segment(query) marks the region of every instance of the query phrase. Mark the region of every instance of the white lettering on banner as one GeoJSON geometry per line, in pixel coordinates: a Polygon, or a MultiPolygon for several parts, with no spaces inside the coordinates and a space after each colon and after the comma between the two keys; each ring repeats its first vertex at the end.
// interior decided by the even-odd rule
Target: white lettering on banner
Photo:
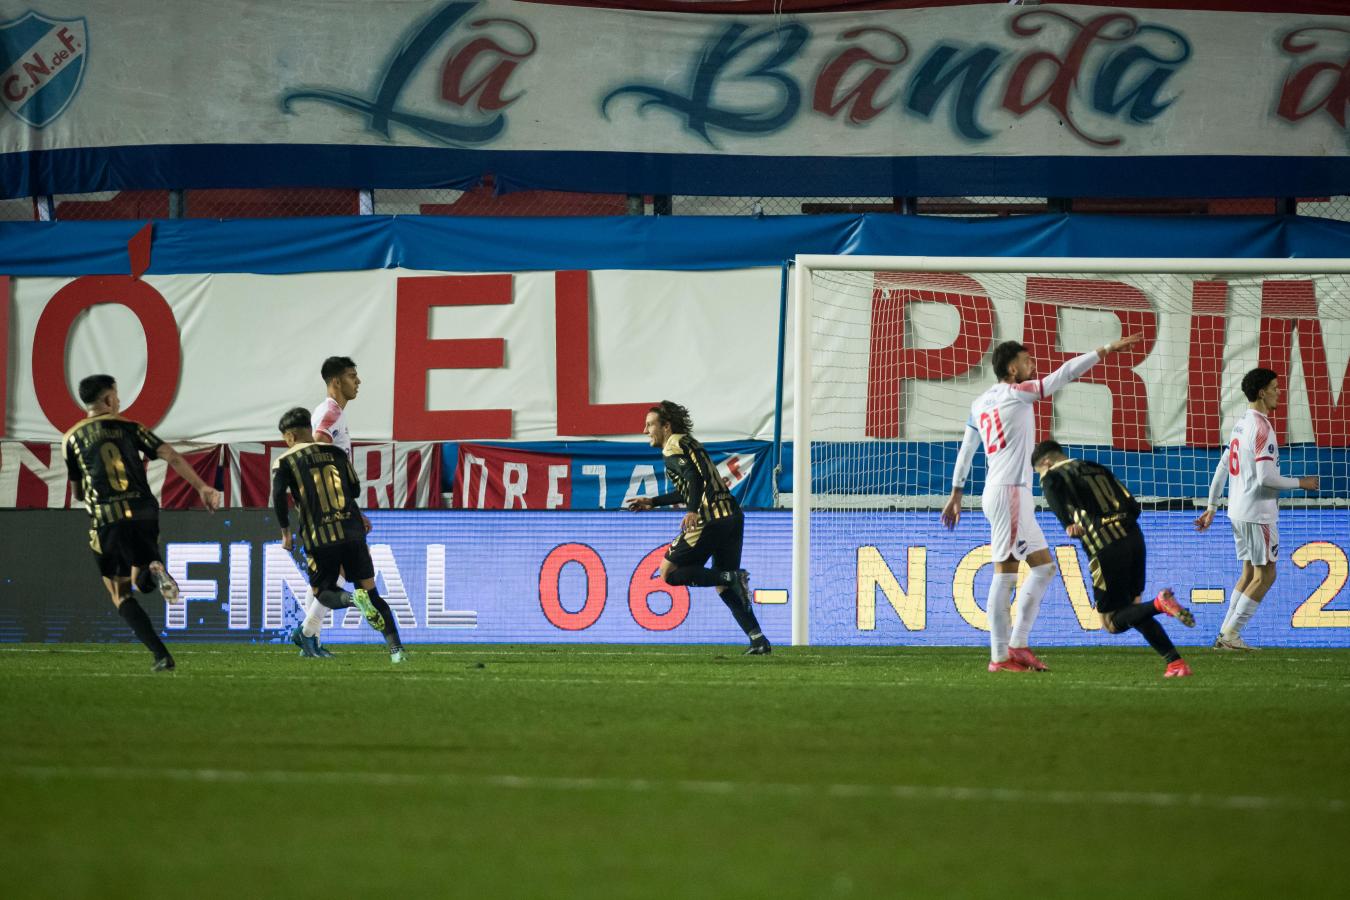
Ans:
{"type": "Polygon", "coordinates": [[[504,495],[502,509],[509,509],[517,508],[517,503],[520,509],[528,508],[525,499],[525,494],[528,487],[528,469],[527,464],[507,461],[503,463],[503,479],[504,495]]]}
{"type": "Polygon", "coordinates": [[[463,477],[462,482],[464,486],[461,502],[461,508],[474,508],[483,509],[486,505],[486,493],[488,485],[488,477],[487,463],[485,459],[466,453],[464,457],[463,477]],[[472,474],[475,467],[479,471],[478,491],[476,502],[471,505],[469,501],[470,490],[472,482],[472,474]]]}
{"type": "MultiPolygon", "coordinates": [[[[266,630],[280,630],[286,621],[284,611],[287,595],[295,603],[303,606],[311,595],[308,580],[293,557],[282,548],[279,542],[265,544],[263,555],[263,608],[262,627],[266,630]]],[[[331,627],[333,617],[331,611],[327,611],[323,621],[323,627],[331,627]]]]}
{"type": "Polygon", "coordinates": [[[189,578],[189,566],[194,563],[208,563],[217,564],[221,563],[222,547],[216,542],[197,543],[170,543],[166,548],[165,566],[168,572],[179,584],[180,600],[176,603],[165,603],[165,628],[178,630],[186,628],[188,623],[188,606],[191,601],[217,601],[219,596],[219,585],[217,579],[189,578]]]}
{"type": "Polygon", "coordinates": [[[477,612],[473,610],[451,610],[446,607],[447,594],[446,583],[446,548],[444,544],[427,544],[426,549],[426,624],[428,628],[477,628],[477,612]]]}
{"type": "MultiPolygon", "coordinates": [[[[638,497],[644,497],[651,498],[659,495],[659,488],[655,473],[655,466],[644,464],[634,467],[623,501],[622,506],[626,507],[631,499],[638,497]]],[[[603,496],[600,504],[603,508],[603,496]]]]}
{"type": "Polygon", "coordinates": [[[549,465],[549,479],[546,509],[556,509],[562,507],[565,499],[559,489],[559,482],[569,476],[569,465],[549,465]]]}
{"type": "Polygon", "coordinates": [[[247,630],[250,625],[250,612],[252,593],[251,567],[252,563],[252,544],[245,542],[233,542],[229,548],[228,624],[229,630],[247,630]]]}
{"type": "Polygon", "coordinates": [[[0,442],[0,507],[9,508],[21,506],[45,506],[49,508],[70,508],[73,499],[60,444],[47,444],[48,458],[44,460],[22,442],[0,442]],[[42,482],[44,491],[43,503],[39,504],[36,499],[20,495],[21,471],[30,473],[42,482]]]}
{"type": "Polygon", "coordinates": [[[605,464],[587,464],[582,466],[582,472],[584,475],[596,477],[598,482],[598,507],[602,509],[606,508],[607,488],[607,472],[605,464]]]}
{"type": "MultiPolygon", "coordinates": [[[[395,617],[400,628],[417,628],[417,621],[409,600],[405,585],[389,544],[370,544],[369,549],[377,580],[382,580],[385,588],[379,593],[389,606],[395,617]]],[[[341,627],[345,629],[360,628],[364,623],[364,618],[358,609],[351,607],[345,610],[341,627]]]]}
{"type": "Polygon", "coordinates": [[[394,482],[394,447],[388,444],[353,446],[354,466],[361,481],[361,505],[367,508],[398,508],[401,504],[402,497],[395,497],[390,490],[394,482]],[[375,475],[371,475],[371,465],[373,461],[376,465],[375,475]]]}

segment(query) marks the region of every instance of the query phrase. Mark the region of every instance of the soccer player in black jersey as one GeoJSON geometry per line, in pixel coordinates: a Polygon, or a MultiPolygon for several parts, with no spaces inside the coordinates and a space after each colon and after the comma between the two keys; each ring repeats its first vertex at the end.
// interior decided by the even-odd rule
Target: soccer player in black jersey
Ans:
{"type": "Polygon", "coordinates": [[[652,446],[662,449],[667,475],[677,489],[654,498],[635,498],[627,505],[634,511],[683,503],[687,510],[681,524],[681,532],[668,550],[660,568],[660,576],[670,585],[713,586],[751,642],[747,655],[765,655],[772,650],[754,615],[746,570],[740,568],[743,538],[743,513],[701,443],[690,434],[692,424],[687,408],[668,400],[649,409],[644,428],[652,446]],[[712,568],[704,565],[711,558],[712,568]]]}
{"type": "Polygon", "coordinates": [[[1108,468],[1091,461],[1068,458],[1059,443],[1049,440],[1040,442],[1032,451],[1031,464],[1040,477],[1043,495],[1069,536],[1081,539],[1088,553],[1096,606],[1105,628],[1114,635],[1134,627],[1167,663],[1163,677],[1184,677],[1193,674],[1155,617],[1160,613],[1175,617],[1188,627],[1195,625],[1192,612],[1179,604],[1170,588],[1164,588],[1151,602],[1139,602],[1145,586],[1146,548],[1142,532],[1137,523],[1141,506],[1108,468]]]}
{"type": "Polygon", "coordinates": [[[153,671],[172,671],[176,664],[145,612],[132,594],[132,582],[146,573],[168,603],[180,602],[178,585],[165,569],[159,547],[159,506],[149,486],[142,456],[163,459],[198,492],[206,509],[213,511],[220,506],[220,493],[205,483],[179,453],[148,429],[119,415],[120,403],[115,379],[104,373],[83,378],[77,392],[89,415],[66,432],[63,441],[64,456],[76,499],[84,501],[91,517],[90,542],[104,584],[117,610],[136,636],[155,656],[153,671]]]}
{"type": "MultiPolygon", "coordinates": [[[[273,506],[281,532],[283,548],[290,552],[293,542],[288,511],[288,492],[295,501],[298,533],[306,553],[310,583],[319,601],[331,610],[356,606],[375,629],[382,632],[393,663],[404,663],[405,657],[394,614],[377,590],[373,565],[366,539],[365,523],[356,502],[360,494],[360,482],[347,454],[335,444],[315,442],[309,411],[301,406],[286,411],[278,426],[289,449],[273,465],[273,506]],[[338,581],[343,575],[357,587],[351,595],[339,589],[338,581]]],[[[303,626],[299,624],[293,637],[306,657],[319,657],[316,634],[306,634],[303,626]]]]}

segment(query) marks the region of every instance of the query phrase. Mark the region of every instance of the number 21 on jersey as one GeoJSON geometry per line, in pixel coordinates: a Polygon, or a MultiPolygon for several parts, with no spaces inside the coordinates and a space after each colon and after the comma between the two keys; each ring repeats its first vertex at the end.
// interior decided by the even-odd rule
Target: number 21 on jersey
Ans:
{"type": "Polygon", "coordinates": [[[991,412],[980,413],[979,424],[985,446],[986,453],[992,455],[1007,446],[1007,441],[998,408],[991,412]]]}

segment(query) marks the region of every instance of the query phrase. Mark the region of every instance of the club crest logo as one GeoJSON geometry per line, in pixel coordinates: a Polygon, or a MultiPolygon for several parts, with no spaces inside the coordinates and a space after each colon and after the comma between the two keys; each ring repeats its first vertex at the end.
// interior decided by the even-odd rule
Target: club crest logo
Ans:
{"type": "Polygon", "coordinates": [[[42,129],[61,115],[73,100],[81,85],[88,51],[87,25],[85,18],[55,19],[30,10],[18,18],[0,23],[0,99],[6,109],[21,121],[33,128],[42,129]]]}

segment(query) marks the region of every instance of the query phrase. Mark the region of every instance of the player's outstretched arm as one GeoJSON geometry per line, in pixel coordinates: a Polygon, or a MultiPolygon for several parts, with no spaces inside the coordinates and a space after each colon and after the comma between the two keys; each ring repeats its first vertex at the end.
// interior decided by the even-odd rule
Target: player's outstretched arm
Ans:
{"type": "Polygon", "coordinates": [[[164,443],[159,445],[156,453],[158,457],[165,460],[170,466],[176,472],[195,489],[201,498],[205,507],[209,512],[213,512],[219,508],[221,503],[221,496],[219,491],[205,483],[182,455],[177,452],[171,445],[164,443]]]}
{"type": "MultiPolygon", "coordinates": [[[[1096,364],[1109,355],[1139,343],[1145,337],[1141,334],[1131,334],[1102,346],[1093,351],[1071,358],[1039,382],[1039,393],[1033,399],[1041,399],[1052,395],[1065,386],[1080,377],[1096,364]]],[[[1037,383],[1027,381],[1028,385],[1037,383]]]]}

